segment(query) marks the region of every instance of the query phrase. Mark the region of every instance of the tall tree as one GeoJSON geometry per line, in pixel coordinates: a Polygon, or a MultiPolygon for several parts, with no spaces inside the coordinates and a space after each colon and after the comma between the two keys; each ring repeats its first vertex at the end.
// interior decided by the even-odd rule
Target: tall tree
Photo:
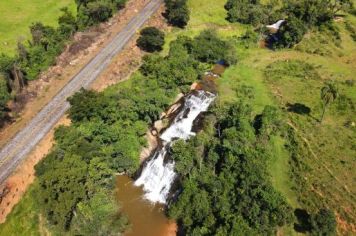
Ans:
{"type": "Polygon", "coordinates": [[[324,117],[327,106],[333,102],[338,96],[338,92],[337,88],[334,84],[330,83],[327,83],[321,90],[321,98],[323,105],[323,110],[322,115],[320,120],[320,124],[322,122],[324,117]]]}

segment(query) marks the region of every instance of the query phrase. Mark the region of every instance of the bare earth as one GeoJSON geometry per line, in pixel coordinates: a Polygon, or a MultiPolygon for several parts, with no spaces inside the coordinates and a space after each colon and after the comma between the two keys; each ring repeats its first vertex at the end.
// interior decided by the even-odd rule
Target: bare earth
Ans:
{"type": "MultiPolygon", "coordinates": [[[[102,46],[108,43],[116,33],[120,31],[127,23],[149,0],[132,0],[128,2],[127,7],[111,20],[107,23],[100,26],[99,28],[101,32],[87,48],[74,54],[70,53],[71,46],[59,57],[60,62],[42,75],[41,79],[31,82],[27,89],[31,92],[35,92],[37,95],[29,100],[16,122],[4,128],[0,133],[1,138],[0,142],[0,146],[4,144],[34,116],[90,59],[98,53],[102,46]]],[[[23,194],[34,180],[34,167],[50,150],[54,142],[53,137],[54,129],[52,129],[41,141],[26,159],[18,166],[16,170],[0,188],[0,193],[3,188],[7,187],[10,191],[2,200],[0,204],[0,224],[5,221],[7,215],[18,202],[23,194]]],[[[100,91],[111,85],[129,78],[129,75],[139,67],[142,56],[145,54],[137,48],[135,44],[137,36],[132,38],[124,50],[115,57],[111,64],[97,79],[91,86],[94,89],[100,91]]],[[[163,7],[148,21],[147,25],[161,27],[159,28],[167,27],[162,17],[163,7]]],[[[69,125],[70,121],[63,116],[56,126],[61,125],[69,125]]],[[[82,36],[80,32],[76,37],[75,42],[81,41],[82,36]]]]}

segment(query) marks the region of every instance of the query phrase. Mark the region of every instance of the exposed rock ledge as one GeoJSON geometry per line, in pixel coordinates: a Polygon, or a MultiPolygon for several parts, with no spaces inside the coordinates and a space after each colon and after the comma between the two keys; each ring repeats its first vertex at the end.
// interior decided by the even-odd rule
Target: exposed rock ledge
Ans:
{"type": "Polygon", "coordinates": [[[158,145],[158,136],[161,131],[169,125],[169,117],[173,114],[181,107],[181,103],[178,102],[184,97],[184,93],[180,93],[175,99],[173,105],[170,106],[167,111],[162,113],[161,115],[161,119],[156,121],[155,122],[152,128],[149,129],[146,134],[147,143],[147,147],[145,147],[141,150],[140,157],[140,161],[141,163],[145,161],[152,153],[157,147],[158,145]]]}

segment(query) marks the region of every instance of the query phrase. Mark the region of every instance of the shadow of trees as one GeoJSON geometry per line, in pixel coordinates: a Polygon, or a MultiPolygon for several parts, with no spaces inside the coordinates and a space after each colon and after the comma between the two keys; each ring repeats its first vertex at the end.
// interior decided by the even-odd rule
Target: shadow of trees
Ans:
{"type": "Polygon", "coordinates": [[[293,103],[295,104],[288,103],[286,104],[287,108],[287,111],[290,112],[291,112],[302,115],[310,115],[311,109],[307,106],[303,104],[299,103],[293,103]]]}
{"type": "Polygon", "coordinates": [[[305,105],[305,104],[300,103],[296,103],[290,104],[292,103],[287,103],[286,106],[287,111],[290,112],[297,114],[302,115],[308,116],[316,121],[320,121],[318,119],[311,115],[311,108],[305,105]]]}
{"type": "Polygon", "coordinates": [[[296,210],[295,208],[294,214],[296,218],[296,222],[294,225],[295,232],[296,231],[300,233],[305,233],[310,231],[311,230],[310,217],[309,213],[306,210],[297,208],[296,210]]]}

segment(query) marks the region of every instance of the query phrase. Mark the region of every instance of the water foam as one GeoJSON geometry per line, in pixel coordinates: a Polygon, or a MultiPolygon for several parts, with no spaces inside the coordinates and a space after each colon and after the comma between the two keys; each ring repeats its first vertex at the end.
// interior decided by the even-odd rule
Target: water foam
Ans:
{"type": "Polygon", "coordinates": [[[185,98],[184,106],[172,123],[163,133],[160,137],[163,142],[163,147],[155,152],[152,158],[147,163],[142,172],[140,177],[135,182],[136,187],[142,185],[145,192],[145,198],[154,203],[158,202],[164,204],[165,204],[171,187],[176,177],[176,173],[174,171],[174,161],[172,160],[165,161],[165,157],[169,148],[174,140],[179,139],[187,140],[187,139],[195,134],[192,130],[194,121],[200,113],[207,111],[209,106],[215,98],[214,94],[204,91],[197,91],[196,93],[192,93],[185,98]]]}

